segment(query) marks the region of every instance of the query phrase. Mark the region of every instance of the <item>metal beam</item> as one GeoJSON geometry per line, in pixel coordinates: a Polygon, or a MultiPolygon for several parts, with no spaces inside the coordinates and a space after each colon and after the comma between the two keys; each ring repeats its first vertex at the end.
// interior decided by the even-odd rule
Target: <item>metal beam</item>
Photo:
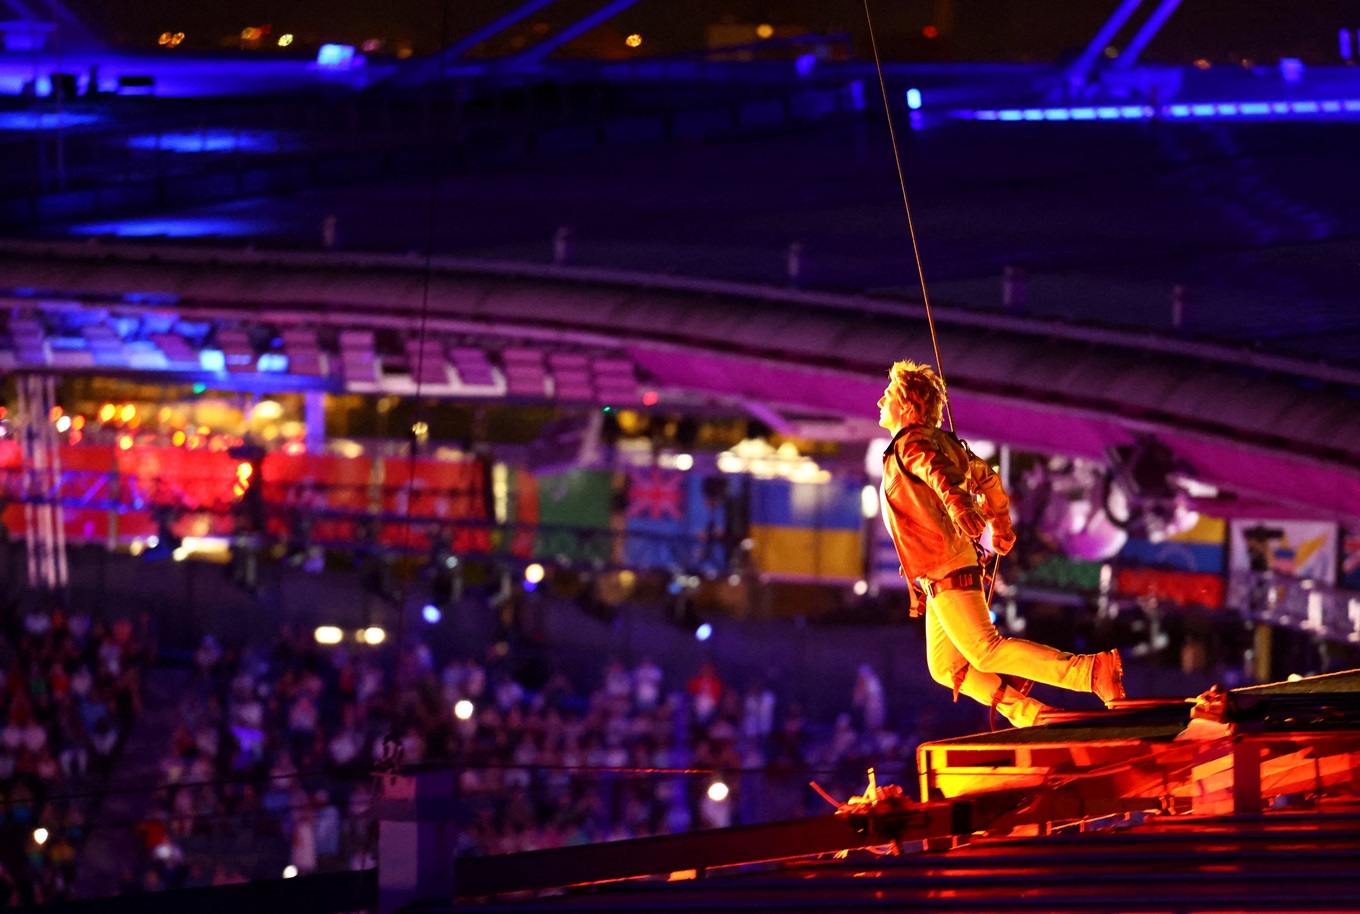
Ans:
{"type": "Polygon", "coordinates": [[[607,21],[635,4],[639,0],[613,0],[603,7],[514,58],[512,63],[517,67],[534,66],[542,62],[550,53],[593,28],[607,21]]]}
{"type": "Polygon", "coordinates": [[[449,47],[442,55],[446,62],[456,60],[471,49],[502,32],[556,0],[528,0],[524,4],[459,40],[449,47]]]}
{"type": "Polygon", "coordinates": [[[876,806],[873,815],[832,815],[729,828],[457,860],[454,893],[461,898],[485,897],[508,892],[578,885],[693,871],[694,876],[706,869],[797,858],[877,846],[965,836],[1012,810],[1030,791],[1001,791],[984,797],[917,804],[906,802],[892,809],[876,806]]]}
{"type": "Polygon", "coordinates": [[[1162,0],[1149,19],[1140,28],[1128,45],[1123,49],[1112,65],[1116,69],[1125,70],[1130,69],[1136,62],[1139,56],[1180,4],[1181,0],[1162,0]]]}
{"type": "Polygon", "coordinates": [[[1110,42],[1141,4],[1144,0],[1122,0],[1120,5],[1086,46],[1080,55],[1067,69],[1066,76],[1069,87],[1084,85],[1094,63],[1110,42]]]}

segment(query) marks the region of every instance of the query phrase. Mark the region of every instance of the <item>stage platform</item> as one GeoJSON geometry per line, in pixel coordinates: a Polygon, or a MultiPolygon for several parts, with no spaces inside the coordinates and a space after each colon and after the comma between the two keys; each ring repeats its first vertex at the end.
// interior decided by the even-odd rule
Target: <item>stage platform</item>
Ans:
{"type": "Polygon", "coordinates": [[[1229,691],[1215,688],[1194,699],[1132,700],[1098,712],[1057,712],[1040,725],[927,743],[919,747],[920,800],[896,788],[870,789],[832,816],[456,861],[440,900],[419,902],[408,892],[404,908],[421,911],[772,910],[859,910],[870,908],[970,911],[1360,910],[1360,883],[1352,872],[1360,851],[1360,670],[1229,691]]]}

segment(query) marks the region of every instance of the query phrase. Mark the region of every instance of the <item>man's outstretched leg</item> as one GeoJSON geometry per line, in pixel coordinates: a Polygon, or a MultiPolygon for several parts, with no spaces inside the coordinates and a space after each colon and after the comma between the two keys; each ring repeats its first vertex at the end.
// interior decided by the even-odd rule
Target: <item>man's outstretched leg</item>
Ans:
{"type": "Polygon", "coordinates": [[[1045,703],[1028,696],[1028,690],[1018,687],[1018,681],[1006,682],[995,673],[983,672],[971,667],[945,633],[933,610],[926,613],[926,634],[928,667],[934,680],[954,691],[956,699],[961,694],[983,705],[992,707],[1016,727],[1032,726],[1043,712],[1051,710],[1045,703]]]}
{"type": "Polygon", "coordinates": [[[1126,696],[1122,683],[1122,662],[1116,650],[1094,654],[1074,654],[1034,642],[1002,636],[991,622],[982,590],[950,590],[932,597],[929,615],[938,618],[942,630],[966,662],[979,671],[997,674],[1007,674],[1079,692],[1092,692],[1107,705],[1126,696]]]}

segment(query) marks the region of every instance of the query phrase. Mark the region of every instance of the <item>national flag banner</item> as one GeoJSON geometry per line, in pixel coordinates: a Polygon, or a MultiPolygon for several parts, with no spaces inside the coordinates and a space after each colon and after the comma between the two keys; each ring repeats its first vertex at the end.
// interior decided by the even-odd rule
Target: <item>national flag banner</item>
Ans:
{"type": "Polygon", "coordinates": [[[549,559],[564,559],[571,561],[608,562],[611,558],[610,514],[613,491],[613,473],[606,471],[575,469],[565,472],[535,477],[538,527],[533,555],[549,559]]]}
{"type": "Polygon", "coordinates": [[[1257,519],[1234,519],[1231,525],[1230,548],[1230,569],[1234,572],[1270,572],[1334,585],[1337,581],[1338,551],[1340,529],[1337,523],[1312,521],[1257,519]]]}
{"type": "Polygon", "coordinates": [[[753,559],[757,570],[762,576],[790,580],[826,580],[851,581],[861,579],[865,572],[861,494],[862,485],[856,480],[836,479],[823,483],[797,483],[782,479],[751,481],[751,536],[755,544],[753,559]]]}
{"type": "Polygon", "coordinates": [[[63,518],[67,542],[103,543],[108,541],[111,519],[118,516],[106,508],[102,509],[79,508],[70,503],[83,501],[98,502],[111,500],[115,491],[107,483],[108,477],[116,468],[115,447],[109,446],[66,446],[61,449],[61,463],[64,476],[69,474],[69,479],[61,488],[61,494],[68,506],[63,508],[63,518]]]}
{"type": "MultiPolygon", "coordinates": [[[[383,460],[382,504],[384,513],[398,517],[409,517],[414,522],[409,524],[397,521],[384,524],[383,542],[421,550],[430,548],[437,521],[487,521],[484,475],[480,460],[416,460],[389,458],[383,460]]],[[[444,530],[455,553],[483,552],[489,549],[489,537],[486,530],[450,524],[444,530]]]]}
{"type": "MultiPolygon", "coordinates": [[[[366,456],[350,458],[323,454],[288,454],[272,451],[262,460],[261,473],[266,503],[276,509],[277,523],[286,528],[286,518],[290,511],[311,511],[315,517],[310,536],[318,544],[355,542],[359,534],[353,517],[331,516],[327,514],[362,516],[374,511],[375,505],[372,495],[374,460],[366,456]]],[[[287,535],[286,529],[278,529],[278,533],[287,535]]]]}
{"type": "Polygon", "coordinates": [[[1166,567],[1184,571],[1220,574],[1224,571],[1227,525],[1222,519],[1201,515],[1190,529],[1173,534],[1155,542],[1130,536],[1116,557],[1120,563],[1166,567]]]}
{"type": "Polygon", "coordinates": [[[135,446],[115,451],[116,470],[120,478],[120,501],[129,511],[120,514],[116,522],[119,540],[159,533],[159,525],[152,515],[153,507],[172,507],[178,515],[173,529],[180,535],[228,535],[232,525],[229,510],[239,497],[234,492],[239,461],[224,451],[205,451],[171,447],[135,446]]]}
{"type": "Polygon", "coordinates": [[[1127,597],[1153,597],[1161,601],[1184,605],[1200,605],[1210,608],[1221,608],[1224,600],[1224,582],[1221,575],[1146,568],[1123,567],[1116,570],[1114,584],[1116,594],[1127,597]]]}
{"type": "Polygon", "coordinates": [[[628,468],[625,479],[626,494],[624,560],[631,567],[677,569],[692,573],[720,573],[728,569],[729,547],[727,506],[730,481],[725,474],[710,475],[647,466],[628,468]]]}

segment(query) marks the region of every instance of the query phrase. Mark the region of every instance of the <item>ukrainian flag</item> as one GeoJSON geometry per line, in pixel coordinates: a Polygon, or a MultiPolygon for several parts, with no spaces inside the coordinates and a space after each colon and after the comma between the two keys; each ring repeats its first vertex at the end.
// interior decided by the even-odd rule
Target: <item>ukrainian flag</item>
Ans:
{"type": "Polygon", "coordinates": [[[861,503],[861,483],[842,479],[821,483],[797,483],[780,479],[755,479],[751,486],[750,536],[754,543],[752,554],[756,570],[764,577],[788,580],[859,580],[864,576],[865,568],[861,503]]]}

